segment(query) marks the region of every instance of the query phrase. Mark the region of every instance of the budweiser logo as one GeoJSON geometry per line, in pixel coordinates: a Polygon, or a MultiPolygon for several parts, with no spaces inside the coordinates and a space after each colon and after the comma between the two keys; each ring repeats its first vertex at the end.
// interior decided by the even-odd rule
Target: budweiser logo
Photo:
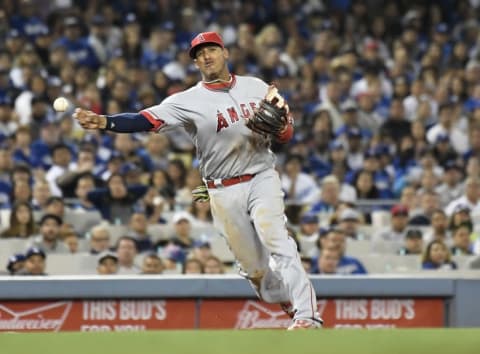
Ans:
{"type": "Polygon", "coordinates": [[[253,301],[246,301],[243,309],[239,312],[235,326],[236,329],[270,328],[285,328],[289,326],[292,320],[281,310],[279,311],[273,311],[257,302],[253,301]]]}
{"type": "Polygon", "coordinates": [[[22,311],[17,311],[4,305],[0,304],[0,331],[56,331],[60,330],[66,318],[70,311],[72,304],[71,302],[56,302],[45,305],[32,308],[22,311]]]}

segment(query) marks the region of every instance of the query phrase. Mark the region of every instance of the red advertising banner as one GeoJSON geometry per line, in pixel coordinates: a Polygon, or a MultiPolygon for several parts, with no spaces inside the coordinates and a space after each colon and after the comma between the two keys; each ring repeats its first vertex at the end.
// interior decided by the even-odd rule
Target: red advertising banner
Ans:
{"type": "Polygon", "coordinates": [[[0,302],[0,331],[13,331],[17,332],[28,331],[139,331],[157,329],[193,329],[195,325],[195,300],[114,300],[84,301],[77,300],[73,301],[50,301],[0,302]]]}
{"type": "MultiPolygon", "coordinates": [[[[292,321],[276,304],[268,304],[255,300],[201,300],[198,307],[196,300],[168,300],[135,300],[15,301],[0,302],[0,331],[30,332],[49,331],[137,331],[167,329],[226,329],[287,328],[292,321]]],[[[325,322],[326,327],[342,328],[421,327],[444,327],[444,301],[439,299],[319,299],[318,310],[325,322]]]]}
{"type": "MultiPolygon", "coordinates": [[[[444,327],[444,301],[440,299],[378,299],[318,299],[318,310],[325,323],[325,327],[344,328],[378,328],[423,327],[444,327]]],[[[287,328],[292,320],[276,304],[269,304],[254,300],[203,300],[200,310],[200,328],[231,328],[242,329],[265,328],[287,328]]]]}

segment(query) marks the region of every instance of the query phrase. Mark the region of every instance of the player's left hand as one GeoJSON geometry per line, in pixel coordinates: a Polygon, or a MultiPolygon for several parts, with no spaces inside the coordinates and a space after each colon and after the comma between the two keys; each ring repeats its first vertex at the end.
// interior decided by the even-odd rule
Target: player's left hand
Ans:
{"type": "Polygon", "coordinates": [[[208,192],[208,188],[204,185],[201,185],[192,190],[192,193],[193,201],[198,202],[208,202],[210,199],[208,192]]]}
{"type": "Polygon", "coordinates": [[[250,130],[263,135],[277,137],[283,133],[289,123],[289,108],[284,98],[279,94],[277,88],[271,84],[268,89],[265,98],[260,101],[258,108],[256,108],[252,117],[246,120],[246,125],[250,130]]]}
{"type": "Polygon", "coordinates": [[[287,116],[289,112],[290,112],[289,107],[285,99],[278,93],[278,89],[273,85],[270,85],[268,88],[267,93],[264,100],[270,103],[280,109],[285,109],[287,116]]]}

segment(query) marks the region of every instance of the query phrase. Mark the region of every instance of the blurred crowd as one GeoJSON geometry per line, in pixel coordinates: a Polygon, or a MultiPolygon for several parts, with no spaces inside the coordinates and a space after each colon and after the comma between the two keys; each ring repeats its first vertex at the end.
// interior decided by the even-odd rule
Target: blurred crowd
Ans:
{"type": "Polygon", "coordinates": [[[201,78],[188,55],[189,42],[199,31],[219,31],[230,53],[229,64],[233,74],[257,76],[276,85],[287,99],[295,120],[295,136],[288,145],[273,145],[287,205],[286,213],[291,234],[297,241],[307,272],[316,273],[362,274],[368,272],[359,260],[347,255],[350,241],[369,241],[368,252],[398,255],[418,254],[425,269],[456,268],[452,255],[480,255],[480,100],[480,5],[478,1],[312,0],[209,1],[179,0],[3,0],[0,9],[0,206],[1,238],[25,239],[25,252],[9,256],[8,272],[23,274],[45,274],[45,261],[50,253],[91,253],[98,257],[98,274],[161,273],[168,269],[186,273],[223,273],[226,265],[212,252],[209,235],[195,235],[195,230],[213,225],[208,203],[192,203],[191,190],[203,182],[198,172],[194,145],[183,131],[155,134],[121,134],[82,130],[72,119],[73,108],[80,106],[102,114],[136,112],[197,83],[201,78]],[[57,114],[50,104],[61,95],[71,102],[68,111],[57,114]],[[161,237],[148,233],[152,225],[168,225],[169,234],[161,237]],[[112,240],[108,232],[111,225],[125,225],[125,234],[112,240]]]}

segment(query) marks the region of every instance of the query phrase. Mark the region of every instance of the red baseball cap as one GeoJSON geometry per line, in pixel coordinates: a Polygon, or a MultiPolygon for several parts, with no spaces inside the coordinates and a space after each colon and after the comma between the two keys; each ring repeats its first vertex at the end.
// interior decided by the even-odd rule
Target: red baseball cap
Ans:
{"type": "Polygon", "coordinates": [[[391,212],[392,216],[397,216],[399,215],[408,216],[408,208],[405,206],[401,204],[396,204],[398,205],[394,205],[391,209],[391,212]]]}
{"type": "Polygon", "coordinates": [[[189,52],[189,54],[191,58],[195,58],[196,48],[200,45],[207,44],[209,43],[218,45],[223,48],[224,48],[224,44],[222,39],[220,35],[218,33],[214,32],[203,32],[199,34],[191,41],[191,46],[189,52]]]}

